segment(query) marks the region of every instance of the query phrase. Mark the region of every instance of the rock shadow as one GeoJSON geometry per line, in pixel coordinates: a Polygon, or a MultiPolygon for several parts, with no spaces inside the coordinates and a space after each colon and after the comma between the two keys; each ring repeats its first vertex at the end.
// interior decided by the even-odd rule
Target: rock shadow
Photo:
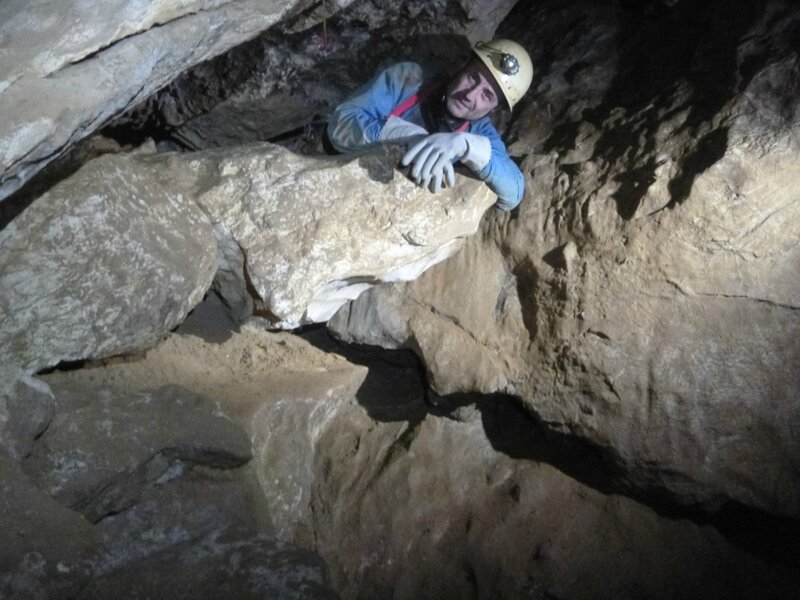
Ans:
{"type": "Polygon", "coordinates": [[[626,496],[651,508],[661,516],[670,519],[687,519],[699,525],[709,525],[715,528],[732,544],[763,559],[800,571],[800,521],[785,517],[771,515],[739,503],[729,502],[712,512],[696,505],[685,505],[668,490],[654,486],[645,488],[631,482],[624,467],[611,450],[600,448],[573,436],[554,431],[521,406],[519,400],[513,396],[498,395],[474,396],[487,437],[495,449],[515,459],[542,462],[550,465],[580,482],[606,495],[612,494],[626,496]]]}
{"type": "MultiPolygon", "coordinates": [[[[539,304],[537,296],[540,278],[538,271],[530,258],[526,259],[516,267],[513,274],[520,303],[522,320],[528,333],[529,339],[535,339],[538,332],[538,322],[539,304]]],[[[544,260],[550,265],[549,261],[556,250],[546,253],[544,260]]]]}
{"type": "Polygon", "coordinates": [[[640,482],[632,482],[623,464],[611,449],[601,448],[575,436],[555,431],[522,406],[518,398],[503,394],[457,394],[439,396],[429,390],[422,362],[409,350],[387,350],[374,347],[345,344],[336,340],[321,326],[310,326],[299,334],[318,349],[339,354],[352,362],[369,367],[369,373],[356,398],[372,419],[381,422],[408,421],[411,430],[429,415],[461,421],[480,420],[488,440],[494,449],[516,460],[530,460],[550,465],[573,479],[606,495],[621,495],[648,506],[662,517],[675,520],[687,519],[699,525],[709,525],[715,528],[732,544],[763,559],[800,571],[800,521],[771,515],[738,503],[729,503],[712,512],[702,507],[683,503],[670,492],[655,485],[643,488],[640,482]]]}
{"type": "Polygon", "coordinates": [[[665,208],[671,208],[684,202],[689,196],[696,177],[708,169],[725,155],[728,142],[728,127],[712,131],[700,139],[693,151],[688,154],[683,160],[679,174],[669,182],[668,187],[671,199],[665,208]]]}
{"type": "MultiPolygon", "coordinates": [[[[564,107],[551,134],[544,144],[544,152],[565,151],[576,148],[582,123],[589,123],[602,132],[590,160],[606,167],[620,187],[613,196],[619,216],[627,221],[634,217],[651,183],[655,182],[658,163],[653,157],[658,151],[656,137],[660,125],[679,111],[686,111],[686,118],[675,132],[697,138],[696,146],[685,155],[672,157],[679,164],[679,175],[668,185],[672,196],[669,208],[686,200],[696,177],[725,154],[728,133],[723,129],[705,133],[712,121],[737,94],[748,85],[768,56],[765,52],[742,55],[743,42],[751,35],[751,28],[765,16],[769,3],[765,0],[744,3],[737,0],[682,0],[676,3],[657,0],[605,0],[604,4],[618,27],[615,33],[617,64],[603,97],[590,108],[584,109],[579,118],[568,117],[570,106],[564,107]]],[[[527,36],[520,23],[551,13],[556,14],[565,8],[554,2],[549,4],[517,5],[507,22],[508,35],[527,36]]],[[[593,19],[589,16],[562,27],[577,44],[581,44],[582,30],[590,31],[593,19]]],[[[536,66],[543,72],[559,70],[558,61],[565,59],[540,51],[536,66]]],[[[585,60],[581,59],[564,71],[564,78],[568,84],[575,73],[586,66],[585,60]]],[[[528,41],[533,48],[547,41],[532,39],[528,41]]],[[[554,45],[563,44],[561,39],[553,39],[554,45]]]]}
{"type": "MultiPolygon", "coordinates": [[[[709,2],[686,0],[669,6],[662,2],[635,2],[625,0],[619,3],[620,29],[618,36],[618,70],[600,106],[585,115],[599,127],[614,108],[623,107],[627,117],[617,126],[606,129],[597,144],[593,158],[612,163],[624,160],[630,167],[614,177],[621,187],[613,196],[620,216],[627,220],[633,218],[650,184],[656,180],[656,162],[652,157],[641,164],[626,154],[633,148],[639,156],[654,156],[656,149],[656,135],[659,126],[674,108],[673,98],[679,86],[687,86],[689,95],[682,107],[689,111],[679,131],[696,137],[701,126],[708,123],[745,86],[755,73],[754,69],[739,70],[738,61],[739,45],[750,29],[764,14],[767,3],[762,1],[744,3],[728,0],[709,2]],[[720,13],[725,15],[724,24],[719,18],[720,13]]],[[[723,156],[727,147],[727,128],[700,136],[694,149],[684,157],[679,157],[680,174],[668,184],[671,197],[668,208],[681,203],[689,196],[694,179],[723,156]]]]}
{"type": "Polygon", "coordinates": [[[349,361],[367,367],[368,372],[364,382],[356,394],[357,401],[363,406],[370,418],[380,422],[395,422],[406,421],[412,426],[422,421],[431,409],[425,402],[427,386],[424,366],[418,357],[410,350],[388,350],[378,347],[349,344],[334,339],[323,325],[310,325],[297,333],[309,343],[320,350],[341,355],[349,361]]]}

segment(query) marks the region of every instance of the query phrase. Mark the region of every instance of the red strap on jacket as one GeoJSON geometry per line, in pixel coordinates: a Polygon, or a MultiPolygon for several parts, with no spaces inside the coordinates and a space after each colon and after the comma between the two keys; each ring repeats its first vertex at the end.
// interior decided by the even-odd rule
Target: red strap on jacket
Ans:
{"type": "MultiPolygon", "coordinates": [[[[434,86],[424,84],[417,93],[413,94],[401,103],[390,112],[390,115],[399,117],[406,112],[424,100],[432,93],[434,86]]],[[[465,121],[455,130],[458,132],[466,131],[469,126],[469,122],[465,121]]]]}

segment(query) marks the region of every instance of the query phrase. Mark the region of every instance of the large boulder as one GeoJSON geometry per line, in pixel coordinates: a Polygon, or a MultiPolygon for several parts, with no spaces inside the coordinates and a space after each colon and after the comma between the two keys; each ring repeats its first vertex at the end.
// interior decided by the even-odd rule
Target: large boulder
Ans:
{"type": "MultiPolygon", "coordinates": [[[[326,568],[317,555],[275,539],[253,469],[233,468],[250,457],[250,443],[243,430],[224,417],[213,403],[172,385],[153,392],[133,393],[131,389],[99,390],[96,382],[55,377],[58,415],[33,444],[33,451],[20,466],[0,451],[0,595],[4,598],[107,598],[113,595],[135,598],[158,597],[193,598],[336,598],[327,583],[326,568]]],[[[50,391],[46,384],[19,371],[10,390],[36,407],[30,388],[50,391]]],[[[145,377],[139,382],[145,386],[153,384],[145,377]]],[[[12,411],[11,418],[26,422],[12,411]]]]}
{"type": "Polygon", "coordinates": [[[101,542],[99,534],[83,516],[61,505],[34,486],[14,462],[0,452],[0,565],[0,597],[12,599],[23,598],[71,598],[88,583],[93,572],[93,562],[101,542]]]}
{"type": "Polygon", "coordinates": [[[277,146],[264,144],[185,155],[174,155],[161,166],[162,173],[183,171],[196,182],[193,195],[213,223],[223,257],[217,281],[219,292],[240,318],[253,312],[267,316],[276,328],[293,328],[303,324],[326,321],[344,303],[377,282],[412,280],[426,269],[456,252],[463,244],[463,238],[475,232],[485,210],[494,202],[494,195],[479,180],[459,175],[457,186],[434,195],[419,187],[393,168],[401,156],[397,149],[383,148],[358,158],[301,157],[277,146]]]}
{"type": "Polygon", "coordinates": [[[132,564],[120,571],[93,579],[75,598],[79,600],[103,600],[115,597],[121,597],[142,600],[167,596],[176,600],[215,600],[219,598],[235,598],[245,600],[261,600],[267,598],[278,598],[288,600],[337,600],[339,596],[328,586],[325,567],[321,560],[311,552],[265,535],[261,535],[242,540],[232,540],[212,536],[197,543],[180,545],[132,564]]]}
{"type": "Polygon", "coordinates": [[[507,398],[493,397],[459,410],[459,420],[425,415],[421,395],[405,399],[392,419],[373,420],[369,412],[398,386],[389,376],[357,404],[330,399],[276,404],[265,407],[263,422],[270,434],[263,451],[272,458],[259,465],[270,510],[281,532],[302,543],[311,543],[329,564],[335,587],[344,597],[445,598],[667,598],[785,597],[798,588],[797,576],[788,568],[768,564],[726,541],[716,529],[683,519],[666,519],[631,499],[599,491],[540,461],[551,459],[586,476],[592,469],[603,470],[602,461],[565,444],[559,452],[507,398]]]}
{"type": "Polygon", "coordinates": [[[282,332],[272,333],[246,324],[222,343],[209,342],[193,335],[172,334],[140,359],[74,371],[56,372],[43,377],[53,386],[98,386],[115,391],[147,389],[152,386],[181,385],[199,394],[221,399],[225,411],[249,434],[254,450],[254,465],[263,493],[270,499],[280,498],[280,502],[270,502],[270,519],[281,538],[309,544],[314,535],[308,529],[301,535],[295,531],[296,514],[308,515],[310,511],[310,491],[316,450],[306,442],[310,433],[322,427],[341,405],[355,406],[355,397],[367,374],[366,368],[315,348],[297,336],[282,332]],[[284,414],[286,430],[276,437],[273,422],[284,414]],[[272,510],[273,505],[280,506],[281,510],[272,510]]]}
{"type": "Polygon", "coordinates": [[[731,500],[783,515],[800,516],[800,438],[797,433],[800,341],[800,207],[794,190],[800,177],[799,83],[793,33],[800,19],[796,8],[780,2],[758,3],[733,13],[724,26],[717,15],[729,13],[730,2],[651,4],[651,12],[627,10],[616,5],[518,5],[505,34],[529,44],[539,73],[532,97],[519,108],[511,135],[527,181],[527,193],[517,216],[496,215],[484,223],[482,239],[473,238],[463,253],[403,287],[376,287],[334,318],[330,326],[347,340],[414,348],[424,359],[433,386],[440,393],[471,391],[512,393],[553,430],[580,435],[627,469],[633,486],[713,509],[731,500]]]}
{"type": "Polygon", "coordinates": [[[91,162],[38,199],[0,234],[0,321],[0,359],[33,371],[67,360],[99,357],[145,349],[182,321],[209,288],[216,271],[216,289],[239,320],[255,312],[268,318],[274,327],[287,328],[328,319],[338,307],[378,281],[409,280],[462,247],[464,237],[476,231],[482,215],[494,198],[481,181],[460,175],[458,186],[435,195],[419,187],[393,168],[399,156],[396,150],[383,149],[361,157],[302,157],[274,145],[266,143],[194,153],[143,155],[107,155],[91,162]]]}
{"type": "Polygon", "coordinates": [[[176,192],[170,192],[153,181],[147,172],[119,168],[120,158],[105,156],[89,163],[73,177],[52,188],[0,233],[0,359],[34,372],[61,362],[110,355],[138,350],[150,346],[181,322],[210,286],[216,269],[216,247],[209,223],[201,209],[176,192]]]}
{"type": "Polygon", "coordinates": [[[169,597],[174,598],[212,598],[228,597],[261,599],[265,598],[332,599],[336,597],[327,585],[326,568],[317,555],[275,539],[264,527],[268,517],[264,512],[263,503],[245,477],[237,471],[218,473],[196,470],[179,479],[146,489],[140,501],[129,510],[105,518],[95,527],[102,540],[92,580],[76,597],[82,599],[118,596],[129,598],[169,597]]]}

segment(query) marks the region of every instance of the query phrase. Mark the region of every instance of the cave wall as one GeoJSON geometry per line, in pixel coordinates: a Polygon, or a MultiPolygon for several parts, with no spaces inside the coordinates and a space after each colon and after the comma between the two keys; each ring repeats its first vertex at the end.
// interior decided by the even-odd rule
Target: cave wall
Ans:
{"type": "Polygon", "coordinates": [[[785,3],[679,2],[519,3],[498,32],[523,41],[531,50],[535,66],[534,87],[508,123],[507,140],[527,179],[526,197],[517,213],[490,213],[466,250],[410,285],[372,290],[337,315],[329,326],[344,339],[415,349],[425,361],[433,387],[441,394],[472,391],[512,393],[552,429],[590,440],[628,470],[631,485],[650,494],[666,492],[683,503],[718,507],[732,500],[783,515],[798,515],[798,359],[800,255],[798,248],[798,99],[797,9],[785,3]]]}
{"type": "MultiPolygon", "coordinates": [[[[273,146],[239,147],[265,138],[308,153],[327,110],[380,66],[398,58],[422,58],[457,67],[466,47],[453,36],[488,37],[495,28],[529,47],[536,70],[532,90],[512,115],[499,115],[499,123],[528,183],[525,200],[511,215],[488,210],[478,231],[457,254],[411,283],[376,287],[338,313],[328,327],[344,340],[414,350],[422,360],[430,387],[440,395],[475,393],[520,403],[546,431],[585,441],[612,464],[625,494],[714,512],[731,505],[796,519],[800,509],[798,367],[800,290],[798,128],[798,10],[790,1],[768,0],[743,5],[730,1],[481,2],[395,2],[373,0],[312,3],[225,3],[138,3],[141,26],[128,27],[128,11],[100,21],[111,29],[76,43],[60,22],[6,2],[2,46],[20,50],[0,92],[5,120],[0,130],[3,196],[9,194],[80,139],[110,123],[114,152],[159,130],[158,154],[95,160],[41,198],[1,233],[4,260],[31,250],[29,224],[43,205],[56,224],[40,228],[53,247],[40,255],[44,285],[30,285],[31,297],[11,303],[2,293],[3,325],[64,282],[49,271],[68,249],[79,248],[75,283],[65,282],[77,305],[57,301],[31,318],[38,324],[51,314],[78,320],[38,335],[29,323],[19,327],[42,343],[25,365],[32,371],[62,360],[150,348],[197,303],[222,265],[233,273],[243,319],[254,307],[241,265],[224,262],[225,251],[242,259],[240,240],[217,235],[225,228],[225,199],[245,189],[257,200],[273,193],[249,168],[288,154],[273,146]],[[188,206],[203,247],[186,256],[141,278],[135,252],[108,253],[114,233],[97,250],[60,236],[97,223],[97,185],[87,176],[100,171],[105,206],[116,210],[133,174],[141,166],[146,174],[128,200],[168,231],[173,205],[188,206]],[[158,295],[191,269],[199,270],[199,283],[141,308],[143,315],[164,317],[153,333],[130,321],[123,328],[143,338],[96,352],[79,339],[77,352],[48,354],[53,336],[84,330],[103,341],[120,333],[112,317],[133,315],[119,301],[117,279],[139,282],[130,299],[158,295]],[[99,319],[79,285],[94,255],[102,255],[115,266],[106,296],[97,300],[112,316],[99,319]],[[226,55],[180,75],[187,68],[281,21],[280,26],[226,55]],[[42,27],[41,38],[27,37],[16,11],[42,27]],[[220,200],[213,210],[195,201],[206,194],[220,200]],[[247,109],[254,125],[231,129],[247,109]],[[205,150],[169,159],[163,150],[205,150]],[[164,203],[141,201],[154,191],[164,203]],[[172,188],[169,179],[177,174],[186,179],[172,188]],[[66,188],[73,202],[58,202],[66,188]]],[[[516,495],[535,496],[538,481],[571,494],[588,494],[573,482],[532,464],[517,465],[488,445],[476,418],[457,424],[429,419],[420,426],[377,426],[346,397],[346,421],[328,431],[308,430],[322,450],[283,458],[274,447],[309,447],[302,428],[317,401],[260,412],[258,440],[272,440],[261,457],[263,483],[272,472],[291,482],[271,497],[282,533],[318,547],[334,564],[337,581],[355,597],[362,581],[383,592],[415,567],[402,542],[437,560],[451,547],[475,553],[472,571],[447,565],[469,591],[492,580],[509,562],[492,563],[479,552],[483,537],[465,529],[483,503],[505,511],[516,495]],[[424,542],[382,513],[408,481],[406,505],[434,502],[425,483],[442,448],[467,458],[459,477],[445,487],[451,500],[465,487],[483,490],[424,542]],[[386,551],[363,575],[357,560],[335,558],[342,533],[355,523],[350,547],[368,550],[367,538],[386,551]],[[498,468],[510,474],[481,488],[470,468],[479,463],[489,479],[498,468]],[[296,513],[279,509],[298,490],[303,504],[296,513]],[[373,459],[388,469],[388,482],[371,479],[373,459]],[[284,424],[299,424],[285,439],[277,433],[284,424]],[[385,565],[403,559],[406,571],[385,565]]],[[[727,547],[714,532],[657,523],[654,515],[624,500],[610,501],[589,491],[587,523],[610,511],[655,539],[669,529],[676,565],[704,554],[708,540],[728,564],[758,569],[750,558],[727,547]],[[698,544],[681,548],[688,535],[698,544]]],[[[532,553],[515,564],[508,595],[553,589],[579,594],[560,567],[576,557],[574,540],[546,570],[532,553]],[[523,582],[526,573],[537,575],[535,590],[523,582]]],[[[287,170],[328,181],[317,159],[287,159],[287,170]]],[[[337,186],[381,187],[368,164],[337,186]]],[[[245,202],[230,210],[234,223],[269,220],[245,202]]],[[[408,589],[409,598],[427,586],[449,587],[425,571],[408,589]]],[[[32,281],[13,265],[4,272],[6,291],[32,281]]],[[[4,463],[15,485],[41,502],[43,495],[4,463]]],[[[403,516],[423,528],[438,513],[409,510],[403,516]]],[[[135,233],[135,221],[123,215],[111,229],[135,233]]],[[[429,201],[427,193],[412,189],[410,208],[429,201]]],[[[700,567],[684,579],[687,590],[706,575],[700,567]]],[[[447,216],[450,197],[442,196],[432,210],[447,216]]],[[[299,195],[313,214],[327,208],[299,195]]],[[[524,508],[507,513],[531,525],[524,508]]],[[[236,368],[249,369],[250,349],[236,368]]],[[[360,283],[363,271],[342,276],[360,283]]]]}

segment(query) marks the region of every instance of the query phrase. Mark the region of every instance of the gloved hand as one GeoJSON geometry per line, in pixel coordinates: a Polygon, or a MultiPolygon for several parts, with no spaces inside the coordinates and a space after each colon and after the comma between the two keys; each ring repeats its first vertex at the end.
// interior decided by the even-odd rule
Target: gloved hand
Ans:
{"type": "Polygon", "coordinates": [[[429,135],[411,147],[402,159],[402,164],[406,166],[413,163],[410,175],[421,187],[430,187],[431,191],[438,192],[442,187],[443,180],[452,188],[455,184],[455,175],[452,163],[453,159],[459,159],[465,162],[472,169],[478,171],[488,163],[491,153],[491,146],[487,137],[467,133],[455,132],[453,133],[440,133],[429,135]]]}
{"type": "Polygon", "coordinates": [[[455,186],[455,176],[451,160],[459,158],[467,151],[467,143],[462,133],[436,133],[428,136],[411,147],[401,161],[404,166],[414,163],[410,174],[417,184],[427,188],[432,181],[431,191],[438,192],[441,188],[443,177],[449,187],[455,186]]]}

